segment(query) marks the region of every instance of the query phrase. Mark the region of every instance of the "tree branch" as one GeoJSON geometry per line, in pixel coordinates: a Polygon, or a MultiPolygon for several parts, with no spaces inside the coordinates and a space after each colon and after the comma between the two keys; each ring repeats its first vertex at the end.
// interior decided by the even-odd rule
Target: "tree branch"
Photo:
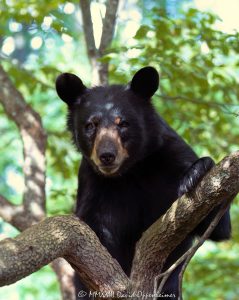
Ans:
{"type": "MultiPolygon", "coordinates": [[[[156,276],[154,280],[154,294],[156,295],[161,293],[165,283],[174,270],[181,264],[183,263],[183,266],[181,271],[179,275],[179,290],[180,288],[179,294],[181,298],[182,296],[182,285],[183,275],[186,268],[191,259],[199,248],[201,246],[202,246],[205,241],[210,235],[224,214],[230,204],[230,202],[222,206],[218,213],[209,226],[205,232],[201,237],[197,239],[196,243],[187,251],[171,266],[164,272],[156,276]],[[160,279],[162,279],[159,286],[158,286],[160,279]]],[[[154,297],[154,300],[156,300],[157,297],[154,297]]]]}
{"type": "Polygon", "coordinates": [[[0,196],[0,216],[4,221],[9,223],[15,227],[20,231],[24,229],[23,226],[22,218],[19,219],[19,216],[23,216],[23,214],[24,210],[22,205],[14,205],[7,200],[6,198],[1,195],[0,196]]]}
{"type": "MultiPolygon", "coordinates": [[[[99,50],[99,57],[103,57],[106,53],[107,48],[110,46],[113,39],[115,29],[117,12],[119,1],[117,0],[107,0],[105,6],[106,4],[106,12],[105,17],[103,23],[103,28],[100,45],[99,50]]],[[[108,82],[109,65],[108,62],[101,62],[99,65],[99,70],[100,82],[103,84],[107,84],[108,82]]]]}
{"type": "Polygon", "coordinates": [[[10,284],[36,271],[53,260],[58,257],[64,257],[80,275],[83,281],[92,289],[100,292],[115,293],[119,291],[123,292],[127,289],[129,282],[127,277],[124,273],[117,261],[113,259],[107,251],[101,244],[95,233],[84,223],[74,216],[58,216],[54,217],[50,217],[39,223],[34,225],[23,232],[14,239],[5,239],[0,242],[0,286],[10,284]]]}
{"type": "MultiPolygon", "coordinates": [[[[0,81],[2,85],[0,92],[0,101],[4,108],[7,115],[15,122],[19,129],[23,143],[24,159],[23,169],[25,182],[25,191],[23,197],[23,205],[17,206],[13,205],[3,197],[0,198],[0,215],[5,221],[9,222],[20,230],[22,230],[37,222],[43,218],[45,213],[45,158],[46,136],[41,124],[40,116],[25,102],[23,97],[11,82],[2,67],[0,65],[0,81]]],[[[80,4],[82,12],[84,30],[88,55],[94,71],[93,78],[93,84],[97,84],[106,83],[108,78],[108,64],[104,64],[98,61],[98,58],[105,53],[100,54],[95,45],[90,9],[90,1],[86,0],[81,0],[80,4]]],[[[112,40],[115,21],[114,11],[116,12],[118,0],[108,1],[106,16],[103,27],[103,40],[101,50],[105,49],[112,40]]],[[[62,268],[55,266],[59,271],[62,268]]]]}
{"type": "MultiPolygon", "coordinates": [[[[24,157],[23,172],[24,174],[25,188],[22,205],[14,205],[0,194],[0,217],[21,231],[40,221],[45,216],[45,173],[46,169],[45,160],[46,136],[44,129],[43,129],[40,116],[26,103],[22,95],[15,87],[0,64],[0,81],[1,85],[0,94],[0,102],[9,118],[17,125],[20,132],[23,144],[24,157]]],[[[63,273],[63,266],[62,261],[55,260],[52,266],[58,276],[63,298],[68,300],[76,298],[72,296],[74,289],[68,284],[70,281],[70,277],[69,266],[63,273]],[[68,281],[62,279],[66,279],[66,273],[68,281]]]]}
{"type": "Polygon", "coordinates": [[[105,51],[108,48],[111,43],[113,39],[115,28],[117,12],[119,1],[120,0],[107,0],[105,6],[106,4],[106,12],[105,17],[103,23],[103,28],[101,40],[100,44],[99,51],[101,55],[104,55],[105,51]]]}
{"type": "Polygon", "coordinates": [[[207,101],[200,99],[194,98],[190,98],[183,96],[170,96],[163,94],[159,94],[161,95],[155,95],[164,100],[174,101],[181,100],[182,100],[196,104],[203,105],[207,107],[211,107],[217,110],[223,111],[224,113],[233,115],[237,117],[238,117],[238,113],[236,113],[232,111],[227,107],[232,107],[237,106],[231,103],[224,104],[226,103],[218,103],[214,101],[207,101]]]}
{"type": "Polygon", "coordinates": [[[166,260],[169,255],[176,247],[200,222],[210,211],[224,200],[229,203],[235,197],[239,190],[239,152],[236,152],[225,158],[207,174],[192,193],[184,195],[174,202],[168,211],[147,230],[137,244],[132,268],[131,277],[133,285],[133,291],[144,291],[145,293],[154,291],[154,280],[161,272],[166,260]]]}
{"type": "Polygon", "coordinates": [[[60,284],[60,288],[62,297],[62,300],[75,300],[75,289],[73,281],[74,271],[70,265],[64,259],[60,258],[54,260],[51,264],[52,269],[54,270],[57,276],[58,280],[60,284]]]}
{"type": "MultiPolygon", "coordinates": [[[[74,216],[61,216],[48,218],[28,229],[14,239],[6,239],[0,242],[0,285],[9,284],[18,280],[30,274],[58,257],[64,257],[79,274],[83,282],[91,289],[95,291],[106,292],[117,296],[117,291],[123,292],[127,291],[135,292],[139,291],[152,294],[154,290],[155,276],[162,276],[161,272],[168,256],[175,248],[211,210],[222,202],[228,206],[239,190],[239,150],[225,158],[208,173],[198,185],[194,191],[179,198],[162,217],[155,222],[143,235],[137,244],[132,268],[130,286],[129,281],[116,260],[115,261],[101,244],[93,231],[89,227],[74,216]]],[[[205,234],[212,230],[219,216],[217,216],[205,234]]],[[[185,254],[188,258],[196,248],[185,254]]]]}
{"type": "Polygon", "coordinates": [[[87,53],[90,60],[97,57],[97,50],[95,44],[94,36],[93,31],[93,25],[91,17],[90,4],[91,1],[87,0],[80,0],[80,6],[82,14],[83,26],[84,34],[86,45],[87,53]]]}
{"type": "Polygon", "coordinates": [[[108,63],[102,62],[99,59],[105,55],[105,51],[110,45],[112,41],[115,29],[116,17],[119,0],[110,0],[106,1],[106,13],[105,17],[103,21],[103,26],[101,40],[99,49],[96,48],[93,30],[92,18],[91,15],[90,6],[91,0],[80,0],[80,6],[82,14],[83,26],[84,33],[87,51],[88,56],[90,60],[93,72],[92,77],[92,85],[107,84],[108,82],[108,63]]]}
{"type": "Polygon", "coordinates": [[[198,240],[194,246],[190,248],[187,254],[187,256],[183,264],[183,266],[180,272],[179,277],[179,288],[180,300],[182,300],[182,286],[183,276],[187,266],[194,255],[198,249],[202,246],[206,239],[208,239],[210,235],[213,231],[222,217],[225,213],[229,206],[231,201],[233,200],[233,196],[229,201],[224,203],[224,204],[220,209],[216,216],[211,223],[207,229],[204,233],[198,240]]]}
{"type": "MultiPolygon", "coordinates": [[[[0,64],[0,80],[1,84],[0,95],[0,101],[8,117],[15,122],[19,129],[23,143],[24,161],[23,169],[25,182],[25,189],[23,197],[24,219],[24,224],[20,225],[18,221],[21,228],[27,227],[43,218],[45,211],[45,159],[46,135],[42,126],[40,117],[25,101],[21,93],[14,86],[0,64]]],[[[17,211],[20,208],[16,206],[16,211],[15,216],[17,216],[17,211]]],[[[4,217],[4,212],[0,214],[4,217]]],[[[14,206],[12,206],[13,211],[14,206]]]]}

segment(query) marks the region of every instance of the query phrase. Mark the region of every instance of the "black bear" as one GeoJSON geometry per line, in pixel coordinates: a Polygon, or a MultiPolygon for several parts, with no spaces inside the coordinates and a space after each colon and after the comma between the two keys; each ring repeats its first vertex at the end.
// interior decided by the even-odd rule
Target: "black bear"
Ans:
{"type": "MultiPolygon", "coordinates": [[[[198,158],[191,148],[155,111],[150,100],[157,89],[159,84],[159,74],[153,67],[145,67],[138,71],[128,85],[117,85],[86,88],[80,79],[75,75],[67,73],[61,74],[56,81],[56,89],[59,97],[68,104],[68,118],[67,125],[72,134],[74,143],[83,156],[78,176],[79,182],[77,197],[76,215],[87,223],[96,233],[102,243],[120,264],[125,272],[129,275],[136,242],[147,228],[164,213],[179,196],[191,190],[214,164],[210,157],[198,158]]],[[[219,208],[215,208],[173,252],[166,262],[165,269],[174,263],[191,245],[194,237],[203,234],[219,208]]],[[[231,227],[229,209],[211,234],[210,239],[218,241],[230,238],[231,227]]],[[[169,278],[164,287],[163,292],[167,294],[173,294],[178,298],[178,275],[181,265],[169,278]]],[[[82,287],[79,281],[77,285],[78,292],[82,287]]]]}

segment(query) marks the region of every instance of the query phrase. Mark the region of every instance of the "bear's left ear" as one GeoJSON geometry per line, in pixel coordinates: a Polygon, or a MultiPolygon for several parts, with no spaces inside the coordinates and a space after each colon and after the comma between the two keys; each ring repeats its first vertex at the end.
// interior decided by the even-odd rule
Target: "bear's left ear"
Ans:
{"type": "Polygon", "coordinates": [[[131,90],[137,94],[138,95],[146,99],[147,99],[151,98],[158,88],[159,84],[159,75],[155,68],[149,66],[141,69],[135,74],[131,82],[130,86],[131,90]]]}
{"type": "Polygon", "coordinates": [[[56,90],[58,95],[63,101],[67,103],[67,105],[71,105],[83,94],[86,89],[86,88],[79,77],[73,74],[69,73],[64,73],[60,75],[59,75],[56,80],[56,90]]]}

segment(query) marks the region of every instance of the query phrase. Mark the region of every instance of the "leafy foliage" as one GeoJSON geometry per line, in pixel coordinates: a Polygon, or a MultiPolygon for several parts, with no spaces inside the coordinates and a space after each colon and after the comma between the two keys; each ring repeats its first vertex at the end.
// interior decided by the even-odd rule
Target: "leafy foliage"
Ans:
{"type": "MultiPolygon", "coordinates": [[[[63,32],[72,32],[71,27],[76,25],[71,18],[66,18],[63,8],[66,2],[62,0],[56,0],[50,1],[44,0],[39,2],[33,0],[29,1],[19,0],[12,0],[10,1],[1,1],[0,6],[0,16],[1,20],[0,33],[4,35],[7,33],[11,33],[8,28],[9,21],[13,20],[22,24],[27,24],[30,28],[30,30],[38,31],[43,29],[44,33],[44,26],[42,26],[45,16],[52,16],[53,21],[50,27],[60,33],[63,32]]],[[[77,4],[77,1],[70,1],[72,2],[77,4]]]]}
{"type": "Polygon", "coordinates": [[[223,247],[224,249],[220,249],[209,243],[207,245],[209,249],[205,254],[202,248],[193,259],[185,275],[184,291],[185,299],[199,300],[218,299],[227,299],[234,300],[238,299],[238,294],[239,292],[237,283],[239,279],[238,270],[239,266],[238,259],[238,247],[232,247],[228,244],[223,247]],[[227,254],[229,250],[230,255],[227,254]],[[203,280],[199,279],[203,278],[203,280]]]}
{"type": "Polygon", "coordinates": [[[147,24],[142,24],[135,35],[135,45],[127,47],[112,49],[112,53],[122,53],[116,58],[111,53],[112,73],[113,75],[116,71],[121,74],[123,69],[128,69],[123,73],[131,75],[141,66],[152,65],[161,71],[160,93],[155,101],[155,106],[164,117],[191,145],[195,145],[195,149],[199,155],[209,154],[218,160],[228,152],[235,150],[238,138],[239,110],[238,98],[239,88],[237,81],[238,69],[238,61],[235,57],[238,50],[238,33],[232,34],[227,34],[215,29],[218,18],[212,14],[200,12],[192,8],[187,11],[179,18],[169,18],[165,10],[152,9],[152,16],[151,21],[147,20],[147,24]],[[213,136],[214,143],[209,143],[213,136]],[[223,136],[227,136],[226,141],[223,136]]]}

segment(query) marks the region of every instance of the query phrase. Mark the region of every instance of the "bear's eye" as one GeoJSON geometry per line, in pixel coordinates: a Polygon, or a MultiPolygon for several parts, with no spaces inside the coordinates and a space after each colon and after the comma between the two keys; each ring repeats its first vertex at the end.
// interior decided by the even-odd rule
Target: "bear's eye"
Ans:
{"type": "Polygon", "coordinates": [[[121,128],[125,128],[125,129],[129,127],[129,123],[126,121],[122,121],[117,125],[121,128]]]}
{"type": "Polygon", "coordinates": [[[86,131],[91,131],[95,130],[96,126],[93,122],[88,122],[90,123],[86,123],[85,127],[86,131]]]}

